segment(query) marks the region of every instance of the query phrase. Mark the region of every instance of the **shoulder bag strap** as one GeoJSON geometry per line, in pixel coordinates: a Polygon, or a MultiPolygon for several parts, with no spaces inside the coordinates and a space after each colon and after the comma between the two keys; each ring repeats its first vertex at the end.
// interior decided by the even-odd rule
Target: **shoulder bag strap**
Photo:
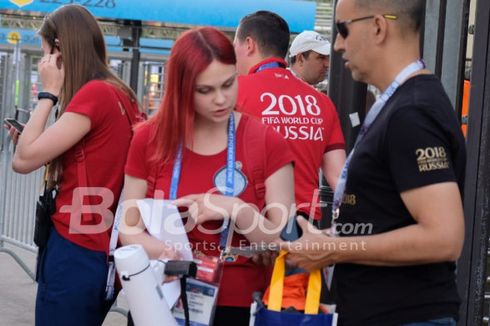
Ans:
{"type": "MultiPolygon", "coordinates": [[[[115,282],[116,270],[114,262],[114,253],[116,249],[118,241],[119,229],[119,225],[121,221],[123,208],[122,206],[123,200],[123,194],[121,193],[114,218],[109,244],[107,260],[108,260],[108,273],[106,283],[105,296],[106,300],[111,300],[114,298],[115,292],[114,286],[115,282]]],[[[119,108],[124,112],[127,118],[131,131],[131,135],[133,135],[133,128],[134,122],[131,116],[126,109],[122,102],[123,101],[117,92],[113,87],[112,89],[118,101],[119,108]]]]}
{"type": "MultiPolygon", "coordinates": [[[[85,145],[85,137],[76,145],[75,155],[77,164],[78,180],[78,187],[83,188],[88,187],[88,180],[85,160],[86,160],[84,149],[85,145]]],[[[82,223],[90,223],[95,221],[95,219],[92,210],[89,216],[82,214],[82,223]]],[[[88,198],[89,204],[91,203],[90,196],[88,198]]],[[[80,203],[83,207],[83,198],[81,198],[82,202],[80,203]]]]}
{"type": "Polygon", "coordinates": [[[266,189],[265,184],[265,157],[266,153],[265,148],[265,142],[267,127],[255,128],[253,124],[256,123],[251,118],[247,117],[248,120],[245,126],[244,132],[243,143],[245,158],[247,166],[251,174],[252,181],[257,199],[261,202],[265,197],[265,193],[266,189]],[[262,160],[258,160],[259,156],[263,158],[262,160]]]}

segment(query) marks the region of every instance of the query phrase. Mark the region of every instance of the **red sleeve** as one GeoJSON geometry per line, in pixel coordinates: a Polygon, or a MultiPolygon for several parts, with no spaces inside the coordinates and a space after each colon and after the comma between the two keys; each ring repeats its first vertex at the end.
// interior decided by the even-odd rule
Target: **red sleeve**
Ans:
{"type": "Polygon", "coordinates": [[[266,162],[265,177],[266,179],[271,175],[284,166],[290,163],[294,163],[294,157],[292,151],[291,151],[287,142],[282,135],[269,126],[267,129],[265,142],[266,152],[266,162]]]}
{"type": "Polygon", "coordinates": [[[149,164],[150,158],[147,154],[153,152],[148,148],[150,145],[149,139],[150,137],[150,124],[145,123],[136,129],[131,142],[126,163],[125,170],[125,174],[134,177],[145,180],[147,180],[150,175],[150,171],[149,164]]]}
{"type": "Polygon", "coordinates": [[[81,114],[88,117],[91,122],[91,129],[95,129],[99,126],[103,125],[106,119],[109,119],[113,112],[107,108],[115,108],[113,94],[112,86],[101,80],[92,80],[85,84],[73,97],[66,108],[65,112],[71,112],[81,114]]]}
{"type": "Polygon", "coordinates": [[[326,111],[326,115],[325,115],[329,122],[328,130],[328,134],[327,141],[325,148],[324,153],[334,150],[341,149],[345,149],[345,142],[342,129],[341,128],[339,118],[337,112],[333,103],[329,98],[325,96],[327,100],[326,111]]]}
{"type": "Polygon", "coordinates": [[[240,112],[243,112],[243,110],[245,99],[245,87],[246,89],[245,81],[243,77],[244,76],[238,76],[238,90],[236,106],[236,110],[240,112]]]}

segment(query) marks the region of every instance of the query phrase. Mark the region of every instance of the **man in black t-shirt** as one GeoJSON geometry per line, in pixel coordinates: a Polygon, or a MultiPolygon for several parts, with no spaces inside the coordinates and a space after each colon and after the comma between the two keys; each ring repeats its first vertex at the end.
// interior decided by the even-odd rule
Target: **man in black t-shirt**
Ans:
{"type": "MultiPolygon", "coordinates": [[[[455,280],[455,263],[461,252],[464,236],[464,224],[462,202],[465,162],[465,145],[453,108],[439,80],[426,69],[409,74],[389,99],[354,151],[347,170],[346,184],[339,216],[335,228],[341,237],[333,237],[307,226],[306,222],[299,220],[304,232],[302,238],[291,245],[282,242],[283,248],[289,250],[290,261],[310,270],[336,264],[333,283],[333,290],[338,307],[339,325],[444,325],[457,325],[459,302],[455,280]]],[[[425,0],[339,0],[336,11],[337,37],[334,48],[341,53],[354,79],[371,84],[384,92],[400,72],[419,57],[419,35],[425,0]]]]}

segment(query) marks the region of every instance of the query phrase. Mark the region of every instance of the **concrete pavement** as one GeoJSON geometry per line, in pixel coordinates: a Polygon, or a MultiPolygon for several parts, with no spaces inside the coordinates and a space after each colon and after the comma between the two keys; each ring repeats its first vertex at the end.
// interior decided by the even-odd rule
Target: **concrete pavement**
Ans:
{"type": "MultiPolygon", "coordinates": [[[[3,252],[0,252],[0,326],[30,326],[34,325],[34,320],[35,298],[37,285],[24,271],[11,256],[3,252]]],[[[35,261],[36,257],[34,253],[5,243],[5,248],[13,250],[27,265],[33,272],[35,267],[35,261]]],[[[122,326],[126,325],[126,317],[117,312],[110,312],[102,326],[122,326]]],[[[120,307],[128,308],[122,298],[118,302],[120,307]]]]}

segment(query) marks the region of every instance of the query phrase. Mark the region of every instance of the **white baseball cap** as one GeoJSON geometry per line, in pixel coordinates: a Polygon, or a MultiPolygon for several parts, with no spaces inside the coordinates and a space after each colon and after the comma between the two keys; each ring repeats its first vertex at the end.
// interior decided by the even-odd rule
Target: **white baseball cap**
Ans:
{"type": "Polygon", "coordinates": [[[330,55],[330,51],[331,45],[329,41],[325,37],[318,33],[314,31],[304,31],[297,35],[293,41],[290,48],[290,52],[289,56],[293,57],[300,53],[302,53],[311,50],[323,55],[330,55]]]}

